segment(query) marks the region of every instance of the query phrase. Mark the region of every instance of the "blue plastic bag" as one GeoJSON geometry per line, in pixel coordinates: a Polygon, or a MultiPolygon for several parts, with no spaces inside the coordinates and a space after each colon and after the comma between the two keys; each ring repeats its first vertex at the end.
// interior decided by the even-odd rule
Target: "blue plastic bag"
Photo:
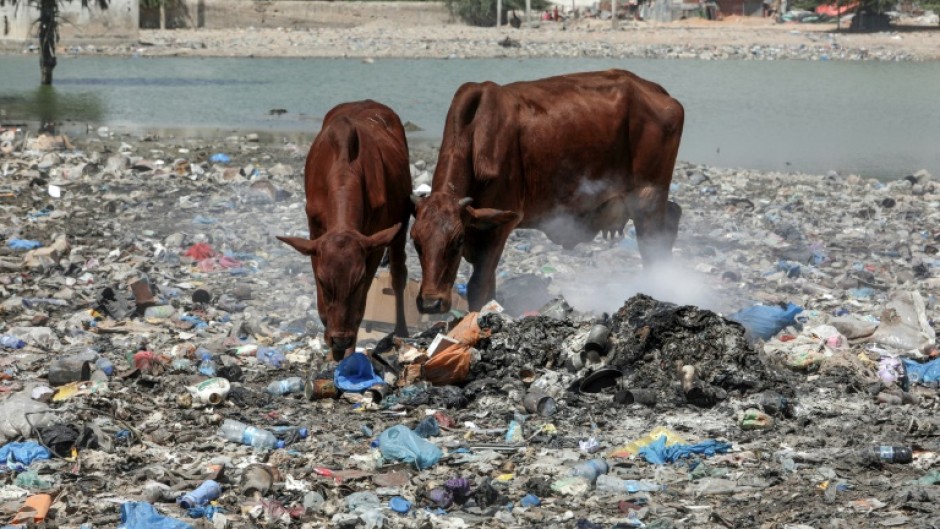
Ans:
{"type": "Polygon", "coordinates": [[[42,246],[41,242],[34,240],[27,240],[14,238],[9,240],[8,240],[7,244],[11,249],[16,250],[32,250],[38,248],[42,246]]]}
{"type": "Polygon", "coordinates": [[[338,364],[334,371],[334,383],[337,389],[344,392],[355,393],[360,393],[374,385],[384,383],[383,379],[376,375],[370,360],[365,354],[357,352],[347,357],[338,364]]]}
{"type": "Polygon", "coordinates": [[[47,459],[51,459],[51,453],[45,447],[34,441],[27,441],[23,442],[12,442],[0,447],[0,463],[5,463],[9,468],[14,469],[18,468],[17,464],[21,464],[24,468],[30,465],[33,461],[47,459]]]}
{"type": "Polygon", "coordinates": [[[729,315],[727,319],[740,323],[753,336],[768,340],[786,327],[795,323],[795,317],[804,309],[789,302],[786,307],[757,305],[741,310],[729,315]]]}
{"type": "Polygon", "coordinates": [[[655,441],[644,447],[639,450],[639,455],[642,455],[648,463],[659,465],[670,463],[693,454],[702,454],[710,457],[716,454],[723,453],[727,453],[731,448],[730,443],[724,443],[713,440],[708,440],[692,445],[678,443],[670,446],[666,446],[667,436],[661,436],[655,441]]]}
{"type": "Polygon", "coordinates": [[[128,502],[121,505],[121,523],[117,529],[193,529],[193,526],[182,521],[164,516],[156,511],[151,504],[144,502],[128,502]]]}
{"type": "Polygon", "coordinates": [[[440,434],[440,428],[436,419],[433,417],[428,417],[415,426],[413,431],[419,436],[426,439],[440,434]]]}
{"type": "Polygon", "coordinates": [[[938,358],[922,364],[913,360],[906,358],[901,358],[908,378],[911,383],[923,385],[928,385],[935,384],[940,381],[940,358],[938,358]]]}
{"type": "Polygon", "coordinates": [[[217,163],[226,164],[230,162],[231,158],[227,155],[223,153],[216,153],[211,155],[209,160],[213,163],[217,163]]]}
{"type": "Polygon", "coordinates": [[[415,464],[417,470],[424,470],[436,464],[442,456],[440,448],[420,437],[404,425],[395,425],[381,434],[378,441],[381,454],[385,459],[415,464]]]}

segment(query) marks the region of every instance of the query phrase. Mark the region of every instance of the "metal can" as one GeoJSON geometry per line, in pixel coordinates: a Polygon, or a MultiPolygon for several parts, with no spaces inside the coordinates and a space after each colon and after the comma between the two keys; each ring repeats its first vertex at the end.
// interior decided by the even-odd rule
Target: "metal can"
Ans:
{"type": "Polygon", "coordinates": [[[305,384],[304,391],[305,397],[309,400],[331,399],[339,397],[339,392],[332,379],[314,379],[308,378],[305,384]]]}

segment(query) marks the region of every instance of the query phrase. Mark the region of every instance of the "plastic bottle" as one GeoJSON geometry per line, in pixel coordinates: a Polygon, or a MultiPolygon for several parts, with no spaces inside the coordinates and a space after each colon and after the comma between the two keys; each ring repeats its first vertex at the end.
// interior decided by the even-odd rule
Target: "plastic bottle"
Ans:
{"type": "Polygon", "coordinates": [[[105,375],[110,376],[113,374],[114,368],[112,362],[106,358],[102,356],[97,359],[96,364],[97,369],[103,372],[105,375]]]}
{"type": "Polygon", "coordinates": [[[259,347],[256,353],[256,357],[260,363],[278,369],[287,361],[285,355],[276,349],[269,347],[259,347]]]}
{"type": "Polygon", "coordinates": [[[273,382],[268,385],[266,390],[269,394],[276,395],[284,395],[289,393],[302,392],[304,389],[304,380],[300,377],[289,377],[289,378],[273,382]]]}
{"type": "Polygon", "coordinates": [[[284,445],[283,441],[278,441],[273,433],[266,430],[254,427],[241,422],[230,419],[226,419],[223,423],[218,432],[218,436],[223,438],[229,441],[246,445],[251,446],[257,450],[270,450],[276,448],[282,448],[284,445]]]}
{"type": "Polygon", "coordinates": [[[0,335],[0,346],[7,349],[22,349],[27,343],[12,335],[0,335]]]}
{"type": "Polygon", "coordinates": [[[198,367],[199,373],[205,376],[211,377],[215,377],[217,373],[217,367],[214,361],[210,358],[205,359],[201,361],[198,367]]]}
{"type": "Polygon", "coordinates": [[[603,474],[597,477],[596,484],[596,490],[600,491],[637,493],[638,492],[653,492],[665,490],[663,486],[651,481],[643,480],[624,480],[603,474]]]}
{"type": "Polygon", "coordinates": [[[309,435],[309,431],[307,428],[290,426],[275,426],[268,429],[270,431],[274,434],[277,439],[282,440],[293,437],[296,432],[296,437],[300,439],[306,439],[309,435]]]}
{"type": "Polygon", "coordinates": [[[593,459],[579,464],[569,470],[568,475],[584,478],[593,484],[602,475],[606,474],[610,468],[604,459],[593,459]]]}
{"type": "Polygon", "coordinates": [[[890,463],[907,464],[912,462],[913,457],[911,448],[906,446],[894,445],[875,445],[861,451],[860,456],[865,460],[869,462],[880,463],[890,463]]]}
{"type": "Polygon", "coordinates": [[[187,358],[175,358],[171,364],[173,371],[182,372],[187,372],[191,371],[192,366],[192,362],[187,358]]]}
{"type": "Polygon", "coordinates": [[[189,509],[196,507],[207,505],[211,501],[217,498],[221,495],[221,488],[219,484],[212,480],[207,480],[194,490],[184,495],[177,499],[177,503],[184,509],[189,509]]]}

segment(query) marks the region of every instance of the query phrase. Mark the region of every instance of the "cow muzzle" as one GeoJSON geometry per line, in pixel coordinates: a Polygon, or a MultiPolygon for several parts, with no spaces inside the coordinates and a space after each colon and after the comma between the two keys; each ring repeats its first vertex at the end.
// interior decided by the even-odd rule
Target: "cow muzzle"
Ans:
{"type": "Polygon", "coordinates": [[[337,355],[341,355],[355,345],[355,335],[351,334],[338,334],[330,336],[330,347],[333,353],[335,359],[337,355]]]}
{"type": "Polygon", "coordinates": [[[451,303],[450,300],[440,296],[421,296],[416,299],[419,312],[426,314],[440,314],[449,311],[451,303]]]}

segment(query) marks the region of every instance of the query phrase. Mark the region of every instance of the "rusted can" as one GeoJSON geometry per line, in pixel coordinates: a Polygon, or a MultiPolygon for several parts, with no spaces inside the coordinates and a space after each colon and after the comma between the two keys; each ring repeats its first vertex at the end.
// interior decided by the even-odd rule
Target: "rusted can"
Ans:
{"type": "Polygon", "coordinates": [[[525,410],[531,414],[536,414],[547,417],[553,415],[557,409],[557,405],[554,399],[550,396],[540,392],[528,392],[523,398],[523,403],[525,410]]]}
{"type": "Polygon", "coordinates": [[[372,402],[377,404],[381,402],[389,392],[389,386],[385,384],[376,384],[365,390],[364,395],[371,397],[372,402]]]}
{"type": "Polygon", "coordinates": [[[305,384],[304,391],[305,397],[309,400],[331,399],[339,397],[339,392],[332,379],[316,379],[308,378],[305,384]]]}
{"type": "Polygon", "coordinates": [[[47,378],[48,382],[51,387],[57,387],[74,382],[83,381],[88,381],[91,376],[91,363],[81,359],[71,357],[58,359],[52,362],[50,366],[47,378]]]}

